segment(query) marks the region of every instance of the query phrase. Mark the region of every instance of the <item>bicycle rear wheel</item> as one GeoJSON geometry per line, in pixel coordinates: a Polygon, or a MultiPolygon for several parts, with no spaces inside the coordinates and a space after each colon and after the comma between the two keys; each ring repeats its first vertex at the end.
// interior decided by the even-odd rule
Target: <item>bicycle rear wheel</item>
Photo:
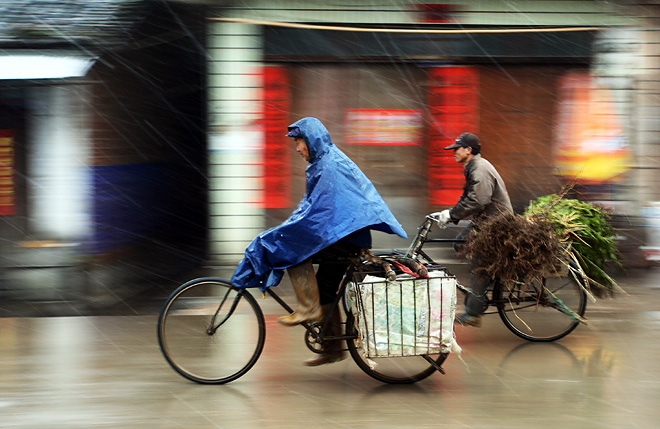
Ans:
{"type": "Polygon", "coordinates": [[[516,284],[508,287],[498,283],[495,287],[493,293],[500,317],[505,325],[516,335],[529,341],[544,342],[553,341],[564,337],[574,330],[581,322],[575,316],[583,317],[586,310],[586,293],[569,272],[568,276],[545,279],[542,284],[537,281],[516,284]]]}
{"type": "MultiPolygon", "coordinates": [[[[394,357],[374,358],[368,358],[364,353],[358,342],[357,327],[355,323],[355,318],[349,311],[346,318],[346,332],[348,349],[353,359],[360,368],[368,375],[382,382],[393,384],[404,384],[413,383],[427,378],[437,370],[435,366],[421,356],[394,357]]],[[[440,354],[429,357],[440,367],[449,354],[440,354]]]]}
{"type": "Polygon", "coordinates": [[[161,311],[158,322],[158,341],[164,357],[174,370],[187,379],[203,384],[221,384],[233,381],[246,373],[256,362],[262,352],[265,340],[265,326],[263,313],[255,300],[247,290],[238,289],[222,279],[204,278],[191,281],[181,286],[171,294],[161,311]]]}

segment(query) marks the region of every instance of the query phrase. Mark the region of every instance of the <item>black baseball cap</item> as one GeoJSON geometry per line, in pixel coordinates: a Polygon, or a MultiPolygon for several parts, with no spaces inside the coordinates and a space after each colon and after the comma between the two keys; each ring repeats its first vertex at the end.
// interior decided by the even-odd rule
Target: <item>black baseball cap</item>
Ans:
{"type": "Polygon", "coordinates": [[[454,149],[460,147],[471,147],[474,149],[480,150],[480,140],[476,135],[472,133],[466,132],[457,137],[454,144],[443,148],[446,150],[454,149]]]}

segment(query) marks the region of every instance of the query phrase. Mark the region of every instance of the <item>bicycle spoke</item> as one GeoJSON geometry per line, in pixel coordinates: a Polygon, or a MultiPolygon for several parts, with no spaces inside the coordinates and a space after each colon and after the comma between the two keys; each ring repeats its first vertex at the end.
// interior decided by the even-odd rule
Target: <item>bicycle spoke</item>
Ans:
{"type": "Polygon", "coordinates": [[[503,322],[514,334],[531,341],[551,341],[561,338],[569,333],[580,323],[586,308],[586,296],[582,289],[571,276],[546,279],[542,284],[537,281],[514,284],[508,287],[499,284],[494,293],[498,311],[503,322]]]}

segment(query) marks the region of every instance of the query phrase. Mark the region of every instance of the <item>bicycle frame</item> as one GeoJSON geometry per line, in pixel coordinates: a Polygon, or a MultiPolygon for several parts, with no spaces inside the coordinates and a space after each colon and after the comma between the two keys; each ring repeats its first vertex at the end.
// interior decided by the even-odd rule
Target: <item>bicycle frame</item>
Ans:
{"type": "MultiPolygon", "coordinates": [[[[430,256],[423,252],[422,248],[425,243],[433,242],[436,243],[448,243],[465,242],[461,239],[447,239],[427,238],[435,219],[427,215],[424,224],[420,227],[407,252],[406,256],[417,259],[417,255],[421,255],[431,264],[436,264],[430,256]]],[[[357,338],[354,336],[346,336],[348,335],[325,337],[324,333],[328,332],[331,322],[331,317],[327,317],[323,324],[319,329],[314,328],[320,325],[306,322],[300,323],[312,338],[322,344],[324,340],[344,340],[357,338]]],[[[333,303],[329,314],[331,315],[338,311],[340,301],[342,300],[346,290],[347,285],[351,282],[353,274],[357,272],[358,268],[352,259],[350,264],[338,289],[337,295],[333,303]]],[[[272,288],[268,288],[266,291],[279,305],[289,313],[295,312],[272,288]]],[[[464,293],[468,293],[464,286],[457,284],[457,287],[464,293]]],[[[427,358],[428,362],[433,362],[431,358],[427,358]]],[[[319,353],[322,351],[313,349],[315,352],[319,353]]],[[[444,373],[441,367],[436,368],[444,373]]],[[[328,261],[314,261],[315,263],[328,261]]]]}
{"type": "Polygon", "coordinates": [[[230,309],[227,313],[223,320],[216,324],[216,318],[226,301],[229,294],[229,290],[223,298],[216,310],[207,329],[207,334],[212,335],[216,332],[218,328],[224,324],[233,314],[239,302],[242,295],[241,293],[238,293],[236,297],[233,301],[232,305],[230,309]]]}
{"type": "MultiPolygon", "coordinates": [[[[435,220],[432,216],[426,216],[425,222],[419,227],[418,232],[407,252],[406,256],[416,259],[420,256],[424,258],[429,264],[437,264],[437,262],[422,249],[426,243],[440,243],[444,244],[457,243],[465,243],[466,240],[457,238],[429,238],[428,236],[435,220]]],[[[498,280],[492,280],[486,292],[487,308],[492,307],[501,307],[506,302],[503,300],[496,300],[492,295],[498,280]]],[[[471,293],[469,289],[458,282],[456,287],[465,295],[471,293]]],[[[484,311],[483,314],[494,314],[498,312],[496,309],[491,311],[484,311]]],[[[527,307],[539,304],[535,302],[527,307]]]]}
{"type": "MultiPolygon", "coordinates": [[[[358,334],[352,335],[345,334],[341,335],[332,335],[326,336],[332,322],[332,315],[339,310],[339,303],[344,298],[347,286],[353,279],[353,275],[359,271],[359,268],[353,261],[347,269],[342,281],[338,289],[336,297],[329,312],[322,325],[305,322],[299,324],[304,327],[307,334],[306,341],[309,349],[316,353],[323,353],[323,345],[324,341],[350,341],[358,338],[358,334]],[[312,340],[321,347],[317,349],[312,347],[312,340]]],[[[428,355],[420,355],[434,370],[446,375],[446,373],[441,364],[446,357],[446,353],[440,362],[428,355]]],[[[294,311],[272,288],[268,288],[267,293],[283,308],[290,313],[294,311]]],[[[342,324],[346,324],[345,320],[342,324]]],[[[345,328],[342,332],[346,332],[345,328]]]]}
{"type": "MultiPolygon", "coordinates": [[[[158,318],[158,337],[159,345],[167,361],[174,370],[190,380],[204,384],[223,384],[239,378],[252,368],[263,351],[266,325],[260,305],[247,289],[239,289],[224,279],[207,277],[188,281],[177,288],[168,298],[158,318]],[[246,345],[236,350],[237,357],[221,362],[205,358],[214,354],[196,356],[185,352],[196,347],[220,350],[226,354],[237,340],[246,345]],[[242,330],[239,336],[229,334],[237,325],[242,330]],[[223,290],[227,292],[214,294],[223,290]]],[[[308,348],[315,353],[323,353],[325,342],[345,341],[352,358],[363,371],[379,381],[396,384],[412,383],[424,379],[437,371],[444,373],[441,366],[450,352],[427,355],[399,355],[372,356],[365,352],[360,342],[359,313],[354,314],[351,302],[347,301],[346,295],[349,284],[361,280],[361,275],[370,273],[386,278],[395,273],[394,269],[420,274],[420,268],[439,269],[438,264],[422,250],[425,243],[456,243],[465,240],[428,238],[434,219],[428,215],[412,242],[405,258],[401,258],[403,252],[393,251],[380,257],[368,254],[362,256],[314,262],[337,262],[347,266],[342,281],[337,287],[337,294],[322,323],[302,322],[306,333],[305,342],[308,348]],[[340,310],[340,300],[344,300],[346,319],[342,322],[337,321],[340,310]],[[334,329],[336,323],[346,326],[341,332],[334,329]]],[[[546,278],[541,284],[530,282],[531,290],[515,284],[509,289],[495,280],[489,292],[488,305],[496,306],[503,323],[516,335],[530,341],[553,341],[563,337],[575,329],[586,308],[586,295],[579,285],[563,283],[546,288],[546,278]],[[557,323],[546,329],[548,317],[557,323]],[[540,316],[535,316],[536,312],[532,306],[538,307],[540,316]],[[575,321],[566,321],[565,316],[572,316],[575,321]],[[563,314],[559,320],[556,310],[563,314]],[[516,312],[525,312],[524,317],[516,312]]],[[[295,312],[272,287],[265,290],[288,313],[295,312]]],[[[457,283],[459,290],[466,294],[468,290],[457,283]]],[[[455,278],[444,266],[450,277],[455,278]]]]}
{"type": "MultiPolygon", "coordinates": [[[[436,265],[438,263],[434,259],[422,250],[426,243],[440,243],[444,244],[455,243],[464,243],[465,239],[453,238],[429,238],[429,234],[435,221],[434,217],[426,216],[425,222],[420,226],[405,255],[406,256],[416,260],[420,257],[424,258],[428,264],[436,265]]],[[[315,328],[318,324],[310,324],[305,322],[301,324],[311,336],[315,340],[321,343],[325,340],[341,340],[355,338],[344,335],[340,336],[325,337],[324,334],[328,331],[330,324],[330,318],[327,318],[321,327],[317,330],[315,328]]],[[[487,290],[486,295],[486,302],[487,308],[495,307],[490,311],[484,311],[484,314],[493,314],[498,313],[499,309],[509,302],[505,299],[497,299],[494,295],[494,290],[500,282],[493,280],[487,290]]],[[[346,272],[330,311],[331,314],[338,310],[340,300],[342,299],[348,284],[351,280],[352,274],[359,270],[352,260],[346,272]]],[[[267,290],[268,294],[286,310],[290,313],[294,311],[276,292],[269,288],[267,290]]],[[[518,308],[523,309],[539,305],[539,301],[519,296],[518,303],[528,303],[518,308]]],[[[456,287],[465,295],[471,293],[468,288],[458,282],[456,287]]],[[[314,350],[316,353],[321,351],[314,350]]]]}
{"type": "MultiPolygon", "coordinates": [[[[419,228],[416,236],[405,254],[406,256],[414,259],[418,259],[418,256],[422,256],[429,264],[438,264],[435,260],[422,250],[423,246],[427,243],[464,243],[465,239],[452,238],[454,239],[436,238],[428,238],[428,235],[435,220],[433,217],[427,215],[424,223],[419,228]]],[[[459,283],[457,283],[457,288],[464,294],[469,293],[469,290],[459,283]]],[[[492,290],[492,284],[489,290],[492,290]]],[[[491,305],[490,299],[488,304],[491,305]]]]}
{"type": "MultiPolygon", "coordinates": [[[[455,243],[463,243],[467,240],[456,238],[429,238],[428,236],[435,220],[433,217],[427,215],[424,223],[419,227],[418,232],[407,252],[406,256],[416,259],[420,256],[424,258],[429,264],[437,264],[437,262],[423,250],[423,246],[427,243],[440,243],[444,244],[455,243]]],[[[497,279],[491,281],[486,292],[486,303],[487,309],[491,307],[499,308],[505,304],[506,300],[497,300],[493,295],[494,289],[498,283],[497,279]]],[[[459,282],[456,287],[465,295],[472,292],[459,282]]],[[[483,314],[494,314],[498,312],[498,309],[490,311],[484,310],[483,314]]],[[[534,302],[526,306],[527,308],[538,304],[538,302],[534,302]]]]}
{"type": "MultiPolygon", "coordinates": [[[[332,317],[326,317],[326,318],[322,326],[317,330],[314,328],[319,324],[311,324],[308,322],[302,322],[300,325],[304,327],[308,334],[312,336],[312,338],[322,344],[324,340],[347,340],[357,338],[354,336],[349,336],[345,335],[337,336],[331,336],[327,337],[324,335],[329,329],[332,317]]],[[[350,283],[352,274],[358,270],[353,263],[347,268],[347,269],[341,284],[338,289],[337,295],[332,304],[329,314],[329,316],[334,314],[338,310],[340,301],[342,300],[347,286],[350,283]]],[[[272,288],[268,288],[266,291],[279,305],[289,313],[293,313],[294,311],[272,288]]],[[[321,350],[312,349],[314,352],[321,353],[321,350]]]]}

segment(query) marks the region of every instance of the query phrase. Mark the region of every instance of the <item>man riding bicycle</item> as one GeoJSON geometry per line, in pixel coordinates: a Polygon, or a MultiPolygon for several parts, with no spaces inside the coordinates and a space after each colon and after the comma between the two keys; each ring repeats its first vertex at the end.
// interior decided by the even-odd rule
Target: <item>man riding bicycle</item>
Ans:
{"type": "MultiPolygon", "coordinates": [[[[358,255],[361,249],[371,247],[371,230],[378,230],[407,238],[406,233],[369,180],[355,164],[332,143],[329,133],[318,118],[306,117],[289,126],[287,136],[293,138],[296,144],[296,150],[309,164],[306,169],[306,192],[298,206],[285,222],[258,235],[246,249],[244,258],[238,266],[231,281],[238,288],[255,287],[262,289],[280,284],[285,268],[289,274],[299,304],[294,313],[277,319],[282,325],[291,326],[306,322],[318,322],[325,320],[335,299],[338,287],[347,267],[346,263],[321,263],[315,276],[312,264],[313,259],[333,260],[358,255]]],[[[304,363],[310,367],[335,362],[344,358],[340,340],[326,342],[322,353],[304,363]]],[[[330,335],[339,335],[340,320],[332,320],[330,335]]],[[[340,317],[338,312],[334,312],[336,318],[340,317]]]]}
{"type": "MultiPolygon", "coordinates": [[[[462,133],[453,144],[444,148],[446,150],[454,150],[454,157],[457,162],[464,165],[464,173],[466,180],[464,190],[458,201],[452,208],[432,214],[442,226],[450,221],[457,225],[459,220],[472,216],[473,221],[499,213],[503,210],[514,212],[503,180],[493,165],[480,155],[481,147],[479,138],[473,133],[462,133]]],[[[471,270],[470,279],[471,293],[467,295],[465,305],[465,313],[455,318],[459,324],[479,327],[481,323],[481,315],[487,307],[487,301],[485,296],[490,280],[477,274],[474,270],[479,266],[479,261],[472,259],[471,264],[471,270]]],[[[475,224],[470,224],[457,238],[467,238],[469,233],[473,230],[475,224]]]]}

